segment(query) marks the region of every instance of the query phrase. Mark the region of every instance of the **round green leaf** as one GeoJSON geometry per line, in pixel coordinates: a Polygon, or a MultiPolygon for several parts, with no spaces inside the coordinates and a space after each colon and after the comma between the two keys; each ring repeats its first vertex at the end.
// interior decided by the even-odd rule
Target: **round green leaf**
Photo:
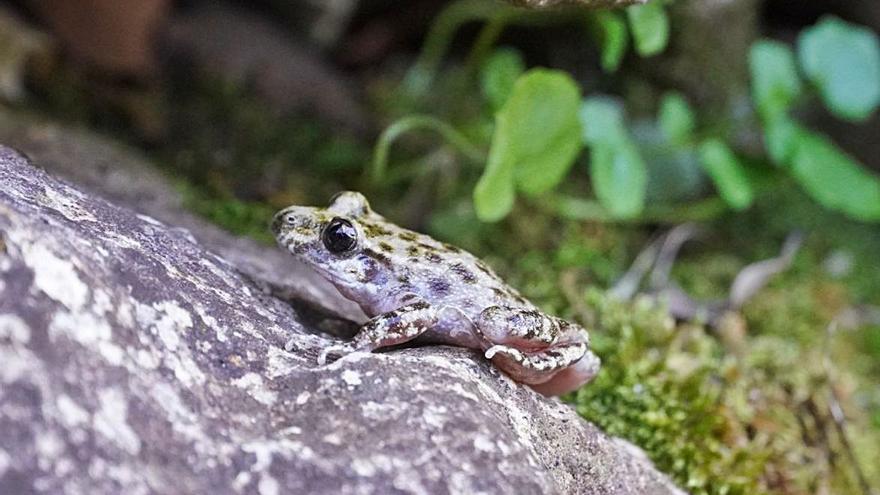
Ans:
{"type": "Polygon", "coordinates": [[[475,207],[479,218],[488,221],[497,220],[508,214],[513,202],[514,183],[522,192],[533,195],[542,193],[557,185],[569,170],[582,146],[580,122],[578,118],[580,91],[576,83],[565,72],[543,69],[532,69],[523,74],[515,83],[510,96],[496,115],[496,123],[487,166],[474,192],[475,207]]]}
{"type": "Polygon", "coordinates": [[[718,139],[709,139],[700,146],[700,156],[702,165],[714,183],[720,195],[729,206],[736,210],[741,210],[746,208],[752,203],[754,195],[746,171],[734,153],[728,146],[718,139]]]}
{"type": "Polygon", "coordinates": [[[591,146],[590,159],[590,166],[592,187],[600,204],[615,218],[626,219],[638,216],[643,209],[645,200],[647,183],[647,167],[625,126],[623,108],[620,102],[605,96],[593,96],[584,101],[579,114],[582,124],[584,142],[591,146]]]}
{"type": "Polygon", "coordinates": [[[636,50],[640,55],[645,57],[655,55],[663,51],[668,43],[670,27],[668,17],[664,8],[659,1],[654,0],[640,5],[634,5],[627,8],[627,14],[635,45],[636,50]]]}
{"type": "Polygon", "coordinates": [[[877,35],[869,29],[849,23],[833,16],[825,16],[816,25],[803,31],[799,38],[798,53],[801,65],[805,73],[818,89],[827,107],[836,115],[845,119],[860,121],[867,119],[880,103],[880,42],[877,35]]]}
{"type": "Polygon", "coordinates": [[[499,171],[494,174],[484,174],[478,182],[473,192],[475,212],[478,218],[485,222],[493,222],[503,219],[512,209],[515,198],[514,184],[512,178],[499,171]]]}
{"type": "Polygon", "coordinates": [[[628,219],[636,217],[643,211],[647,181],[647,167],[634,144],[628,141],[615,145],[600,143],[592,146],[590,154],[591,161],[590,166],[591,180],[594,191],[600,203],[609,213],[613,218],[628,219]]]}
{"type": "Polygon", "coordinates": [[[749,62],[751,75],[753,98],[760,113],[765,120],[773,119],[786,112],[801,92],[801,82],[797,72],[794,55],[791,49],[783,43],[766,40],[761,40],[753,44],[750,51],[749,62]]]}
{"type": "Polygon", "coordinates": [[[489,155],[487,166],[477,183],[473,192],[475,212],[479,219],[486,222],[492,222],[500,220],[506,216],[512,208],[515,200],[514,178],[513,171],[514,163],[501,156],[504,150],[509,147],[509,143],[503,142],[511,136],[507,133],[498,133],[500,125],[496,125],[496,129],[489,155]]]}
{"type": "Polygon", "coordinates": [[[680,144],[690,140],[695,128],[695,119],[694,114],[690,106],[681,94],[673,92],[666,94],[661,101],[659,113],[659,124],[667,138],[673,143],[680,144]]]}
{"type": "Polygon", "coordinates": [[[517,80],[525,70],[525,65],[521,55],[517,50],[510,48],[500,48],[494,52],[484,65],[481,72],[481,86],[484,94],[495,111],[499,110],[509,97],[517,80]]]}
{"type": "Polygon", "coordinates": [[[811,197],[827,208],[840,211],[849,216],[863,221],[880,221],[880,177],[871,173],[862,167],[853,159],[845,154],[824,136],[803,132],[800,136],[798,145],[792,160],[791,171],[794,177],[811,197]]]}
{"type": "Polygon", "coordinates": [[[586,99],[582,105],[579,113],[579,117],[582,125],[584,142],[591,145],[602,143],[611,144],[619,142],[626,139],[627,133],[624,124],[624,112],[622,104],[618,101],[612,98],[604,96],[593,96],[586,99]]]}
{"type": "MultiPolygon", "coordinates": [[[[506,134],[505,139],[498,141],[500,159],[510,163],[515,172],[518,188],[528,194],[539,194],[556,186],[569,170],[582,146],[580,122],[578,118],[578,109],[580,102],[580,88],[566,72],[544,69],[531,69],[516,82],[511,96],[497,116],[496,136],[500,133],[506,134]]],[[[493,138],[492,149],[496,149],[496,142],[493,138]]]]}

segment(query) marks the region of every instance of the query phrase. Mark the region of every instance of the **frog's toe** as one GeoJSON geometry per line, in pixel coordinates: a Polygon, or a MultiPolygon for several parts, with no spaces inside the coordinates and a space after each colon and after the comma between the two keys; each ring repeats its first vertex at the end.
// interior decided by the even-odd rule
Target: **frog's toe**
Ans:
{"type": "Polygon", "coordinates": [[[485,358],[491,360],[498,354],[502,354],[518,362],[522,362],[525,356],[522,352],[515,348],[504,345],[494,345],[487,349],[484,354],[485,358]]]}
{"type": "Polygon", "coordinates": [[[491,361],[496,366],[516,381],[523,383],[530,384],[541,383],[550,379],[557,370],[546,369],[540,369],[541,367],[536,367],[531,355],[513,347],[502,345],[495,345],[486,350],[485,357],[491,361]]]}
{"type": "Polygon", "coordinates": [[[576,363],[588,353],[586,342],[572,342],[554,346],[538,351],[530,352],[503,345],[495,345],[486,350],[485,357],[516,381],[530,385],[538,385],[549,381],[562,371],[576,363]]]}
{"type": "Polygon", "coordinates": [[[600,359],[591,352],[587,352],[584,357],[572,365],[558,372],[549,380],[543,383],[532,385],[532,388],[543,395],[552,396],[561,395],[578,389],[593,379],[598,372],[601,364],[600,359]]]}

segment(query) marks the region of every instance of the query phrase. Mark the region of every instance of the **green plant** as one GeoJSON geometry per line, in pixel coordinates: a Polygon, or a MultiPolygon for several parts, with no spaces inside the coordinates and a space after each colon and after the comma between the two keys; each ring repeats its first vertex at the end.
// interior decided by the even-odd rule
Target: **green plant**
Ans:
{"type": "MultiPolygon", "coordinates": [[[[806,91],[799,75],[794,53],[787,45],[767,40],[757,42],[752,49],[750,57],[755,102],[764,130],[768,153],[772,161],[788,172],[814,200],[826,207],[864,221],[880,221],[880,179],[869,172],[824,136],[804,127],[791,117],[791,112],[806,91]]],[[[862,121],[872,114],[880,104],[880,41],[875,33],[828,15],[799,36],[798,49],[800,68],[831,113],[846,120],[862,121]]]]}
{"type": "MultiPolygon", "coordinates": [[[[876,33],[828,16],[800,34],[797,59],[789,45],[762,39],[751,48],[752,97],[756,118],[732,118],[723,126],[701,122],[682,94],[668,91],[659,101],[657,118],[628,122],[624,102],[608,95],[594,94],[582,99],[578,85],[565,71],[537,68],[526,70],[522,57],[513,48],[500,48],[485,59],[478,77],[488,111],[494,112],[492,138],[468,139],[452,125],[437,120],[429,124],[474,162],[485,148],[486,165],[472,192],[476,214],[482,221],[499,221],[512,210],[518,191],[558,216],[605,221],[678,221],[711,217],[727,210],[745,210],[761,194],[770,194],[777,183],[790,177],[821,205],[862,221],[880,221],[880,180],[822,135],[808,129],[792,118],[793,110],[810,104],[814,93],[835,116],[852,121],[866,120],[880,104],[880,50],[876,33]],[[654,198],[665,173],[664,159],[698,180],[680,197],[654,198]],[[758,122],[764,134],[767,156],[747,158],[732,142],[732,136],[758,122]],[[589,185],[593,198],[573,186],[572,170],[585,149],[589,158],[589,185]],[[700,177],[704,177],[714,186],[715,195],[693,194],[702,188],[700,177]]],[[[645,57],[661,52],[668,42],[669,21],[660,2],[627,8],[625,17],[610,11],[578,17],[587,20],[601,47],[600,63],[606,71],[615,71],[623,58],[631,33],[637,53],[645,57]]],[[[469,0],[461,0],[451,6],[442,31],[448,43],[454,22],[482,18],[493,31],[480,35],[468,63],[472,63],[508,22],[528,23],[536,18],[515,9],[479,10],[477,15],[467,16],[469,0]]],[[[376,151],[372,178],[380,179],[386,167],[389,145],[408,125],[397,123],[388,129],[376,151]]],[[[410,76],[438,66],[439,41],[434,41],[410,76]]]]}

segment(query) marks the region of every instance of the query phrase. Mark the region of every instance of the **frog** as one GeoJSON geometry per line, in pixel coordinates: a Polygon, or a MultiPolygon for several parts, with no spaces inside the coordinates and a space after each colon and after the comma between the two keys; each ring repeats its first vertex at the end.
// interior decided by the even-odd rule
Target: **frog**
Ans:
{"type": "Polygon", "coordinates": [[[279,246],[309,267],[334,287],[341,296],[356,303],[368,318],[351,340],[327,346],[316,358],[320,366],[354,352],[370,352],[414,341],[463,347],[477,350],[496,367],[514,380],[548,396],[559,395],[575,390],[592,380],[599,370],[600,360],[590,349],[589,332],[577,324],[545,313],[506,283],[485,263],[469,252],[421,233],[398,226],[372,210],[365,196],[355,191],[345,191],[335,195],[326,207],[290,206],[279,211],[272,220],[271,229],[279,246]]]}

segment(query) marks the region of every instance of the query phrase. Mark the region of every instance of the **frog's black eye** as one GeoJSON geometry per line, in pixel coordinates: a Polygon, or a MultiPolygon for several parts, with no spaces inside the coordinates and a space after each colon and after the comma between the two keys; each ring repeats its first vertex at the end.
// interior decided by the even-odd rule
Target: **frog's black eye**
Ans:
{"type": "Polygon", "coordinates": [[[330,252],[338,254],[350,251],[357,245],[357,230],[351,222],[345,219],[338,217],[334,217],[326,226],[322,233],[322,241],[324,245],[330,252]]]}

